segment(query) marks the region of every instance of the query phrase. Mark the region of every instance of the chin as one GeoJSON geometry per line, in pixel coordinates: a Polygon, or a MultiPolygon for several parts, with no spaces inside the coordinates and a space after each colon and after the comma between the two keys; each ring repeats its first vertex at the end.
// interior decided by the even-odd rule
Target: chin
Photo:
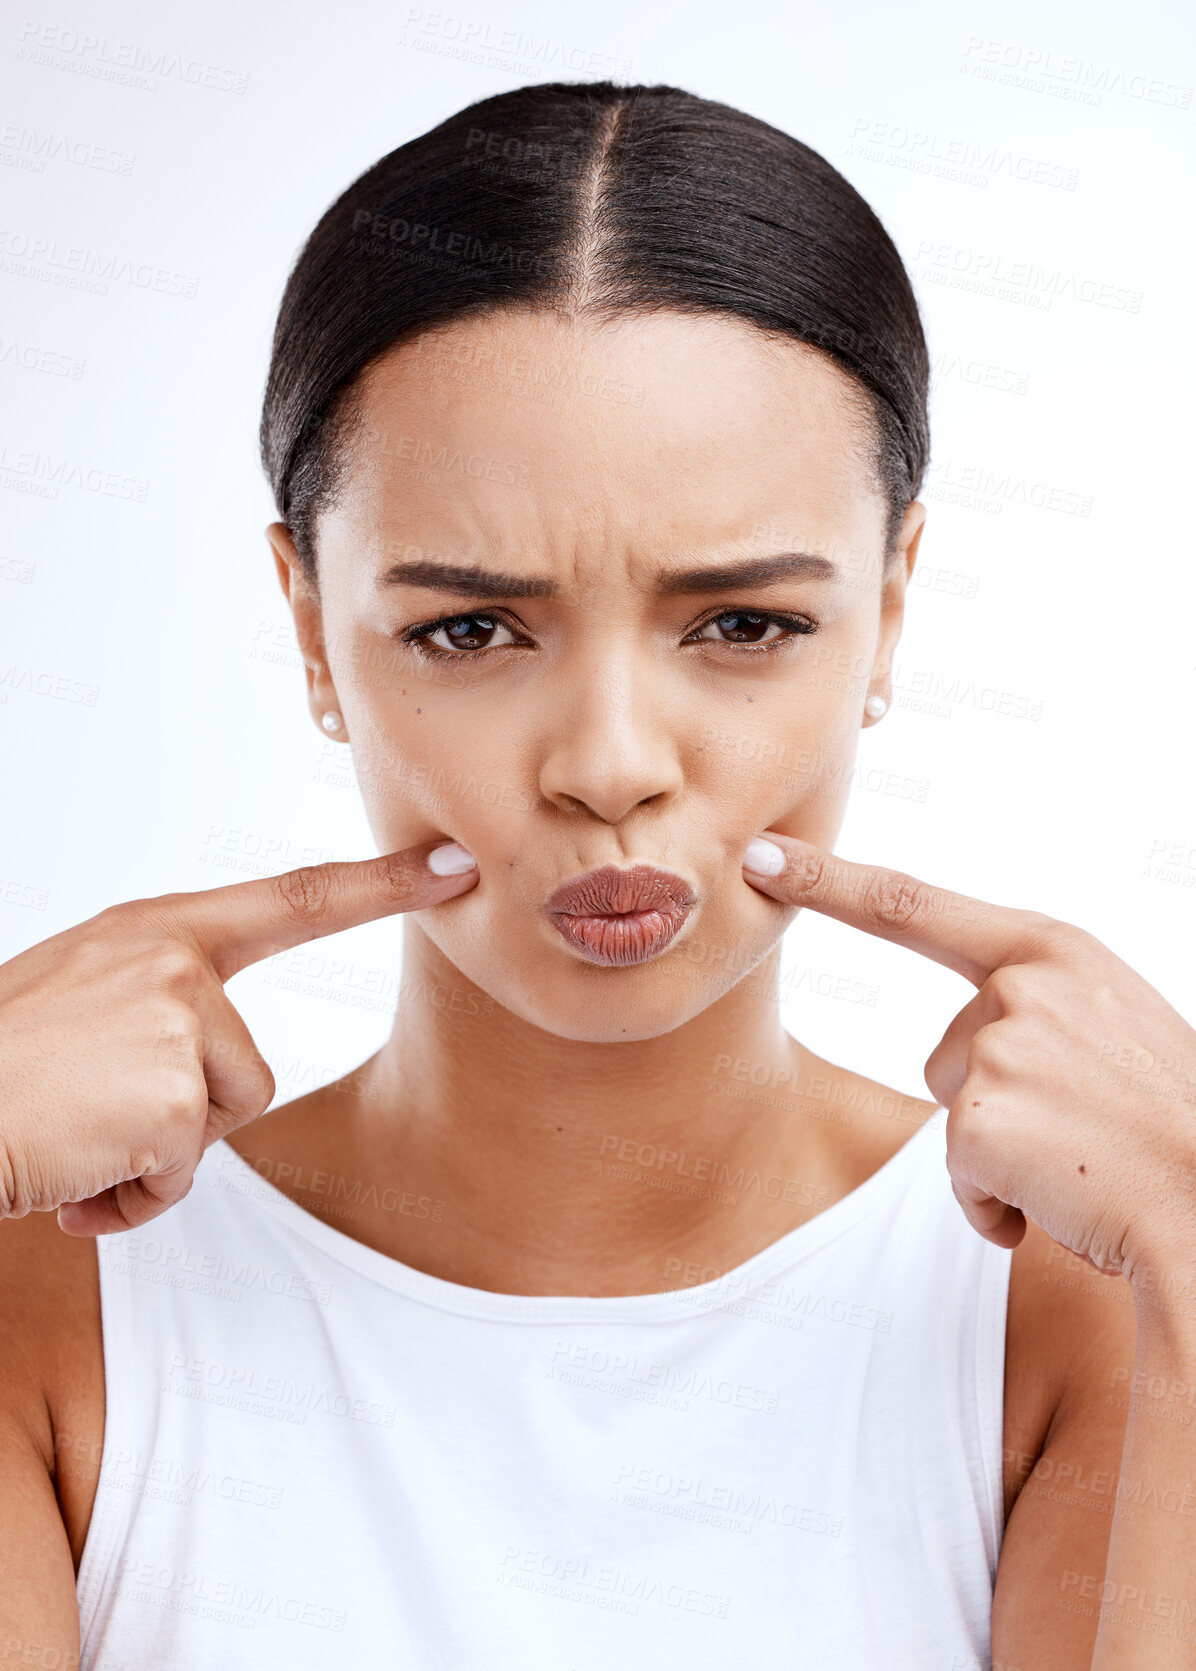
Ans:
{"type": "Polygon", "coordinates": [[[794,911],[781,912],[776,904],[753,892],[741,911],[732,914],[714,909],[696,912],[666,948],[638,962],[616,965],[597,963],[571,947],[555,928],[538,924],[532,931],[480,917],[469,920],[469,896],[462,896],[459,915],[449,922],[443,911],[421,914],[421,926],[443,957],[512,1016],[555,1036],[576,1042],[619,1043],[660,1037],[690,1022],[748,976],[772,952],[794,911]]]}
{"type": "Polygon", "coordinates": [[[523,982],[502,977],[490,981],[487,990],[496,1003],[526,1023],[565,1040],[597,1044],[634,1042],[664,1036],[701,1014],[720,993],[711,991],[709,976],[675,970],[666,974],[641,967],[637,970],[594,970],[599,979],[587,978],[583,969],[581,979],[535,979],[523,982]]]}

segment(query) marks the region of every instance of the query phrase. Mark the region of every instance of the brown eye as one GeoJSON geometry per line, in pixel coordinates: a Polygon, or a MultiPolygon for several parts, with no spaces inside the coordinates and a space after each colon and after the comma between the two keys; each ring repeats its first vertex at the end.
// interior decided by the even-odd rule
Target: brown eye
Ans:
{"type": "Polygon", "coordinates": [[[769,626],[775,624],[770,617],[762,614],[743,612],[735,612],[722,615],[707,624],[717,626],[726,636],[728,641],[751,643],[759,642],[766,632],[769,626]]]}
{"type": "Polygon", "coordinates": [[[478,615],[460,617],[446,623],[443,629],[446,639],[453,648],[462,649],[480,648],[488,644],[490,635],[494,632],[496,624],[490,617],[478,615]]]}
{"type": "Polygon", "coordinates": [[[486,614],[473,613],[445,620],[420,635],[420,639],[435,649],[442,649],[448,652],[468,652],[494,647],[494,634],[503,631],[508,632],[508,640],[499,642],[515,643],[515,639],[508,629],[495,618],[486,614]],[[437,638],[442,636],[444,642],[436,643],[437,638]]]}
{"type": "Polygon", "coordinates": [[[817,631],[817,624],[806,617],[767,611],[737,610],[724,611],[704,623],[690,641],[710,642],[740,646],[749,651],[758,649],[762,652],[781,651],[799,636],[817,631]]]}

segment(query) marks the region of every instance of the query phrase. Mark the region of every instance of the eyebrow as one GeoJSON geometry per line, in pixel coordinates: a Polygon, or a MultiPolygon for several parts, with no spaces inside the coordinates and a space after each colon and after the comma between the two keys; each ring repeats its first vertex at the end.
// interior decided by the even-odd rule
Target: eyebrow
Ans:
{"type": "MultiPolygon", "coordinates": [[[[715,591],[739,585],[766,585],[785,579],[836,580],[840,574],[837,566],[826,557],[809,553],[782,553],[745,559],[722,565],[656,573],[655,588],[661,595],[694,594],[715,591]]],[[[484,569],[477,566],[465,567],[429,560],[417,560],[394,565],[381,576],[381,585],[404,585],[442,591],[465,597],[554,597],[558,591],[555,581],[484,569]]]]}

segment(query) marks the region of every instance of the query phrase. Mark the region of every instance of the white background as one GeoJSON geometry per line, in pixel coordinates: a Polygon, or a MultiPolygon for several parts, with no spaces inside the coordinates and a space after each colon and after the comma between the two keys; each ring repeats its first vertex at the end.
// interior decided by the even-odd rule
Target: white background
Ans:
{"type": "MultiPolygon", "coordinates": [[[[1196,52],[1181,0],[1135,4],[763,4],[622,0],[591,7],[468,0],[455,12],[373,1],[35,6],[1,24],[0,364],[0,730],[3,736],[0,956],[7,957],[121,899],[211,885],[375,850],[341,750],[312,727],[289,620],[262,531],[275,514],[257,459],[257,424],[276,307],[297,249],[331,199],[378,157],[477,98],[548,78],[665,82],[742,107],[814,146],[849,177],[887,225],[912,274],[935,362],[929,514],[888,716],[861,738],[859,782],[838,850],[981,897],[1081,922],[1196,1018],[1190,950],[1196,925],[1196,649],[1192,517],[1192,178],[1196,52]],[[129,281],[158,269],[161,289],[129,281]]],[[[921,1097],[923,1061],[973,989],[935,964],[804,912],[787,939],[787,1026],[818,1052],[921,1097]]],[[[229,987],[289,1099],[360,1062],[389,1031],[389,1009],[355,1005],[380,968],[398,968],[400,920],[313,944],[305,990],[285,991],[269,963],[240,975],[229,987]]]]}

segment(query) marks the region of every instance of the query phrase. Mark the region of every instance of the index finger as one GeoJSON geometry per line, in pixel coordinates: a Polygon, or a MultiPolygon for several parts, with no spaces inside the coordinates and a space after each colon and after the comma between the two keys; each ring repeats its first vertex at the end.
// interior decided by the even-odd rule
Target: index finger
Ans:
{"type": "Polygon", "coordinates": [[[768,831],[764,839],[782,851],[786,863],[778,874],[768,875],[743,866],[753,885],[788,905],[804,906],[915,951],[951,968],[979,987],[997,967],[1042,955],[1045,936],[1055,921],[1041,913],[1004,907],[931,885],[901,871],[849,861],[798,838],[768,831]]]}
{"type": "Polygon", "coordinates": [[[208,958],[222,983],[244,968],[275,953],[388,915],[431,907],[472,888],[479,878],[476,864],[454,874],[438,874],[428,867],[429,854],[439,848],[461,849],[439,837],[404,850],[359,861],[332,861],[198,892],[167,895],[149,902],[174,934],[190,939],[208,958]]]}

